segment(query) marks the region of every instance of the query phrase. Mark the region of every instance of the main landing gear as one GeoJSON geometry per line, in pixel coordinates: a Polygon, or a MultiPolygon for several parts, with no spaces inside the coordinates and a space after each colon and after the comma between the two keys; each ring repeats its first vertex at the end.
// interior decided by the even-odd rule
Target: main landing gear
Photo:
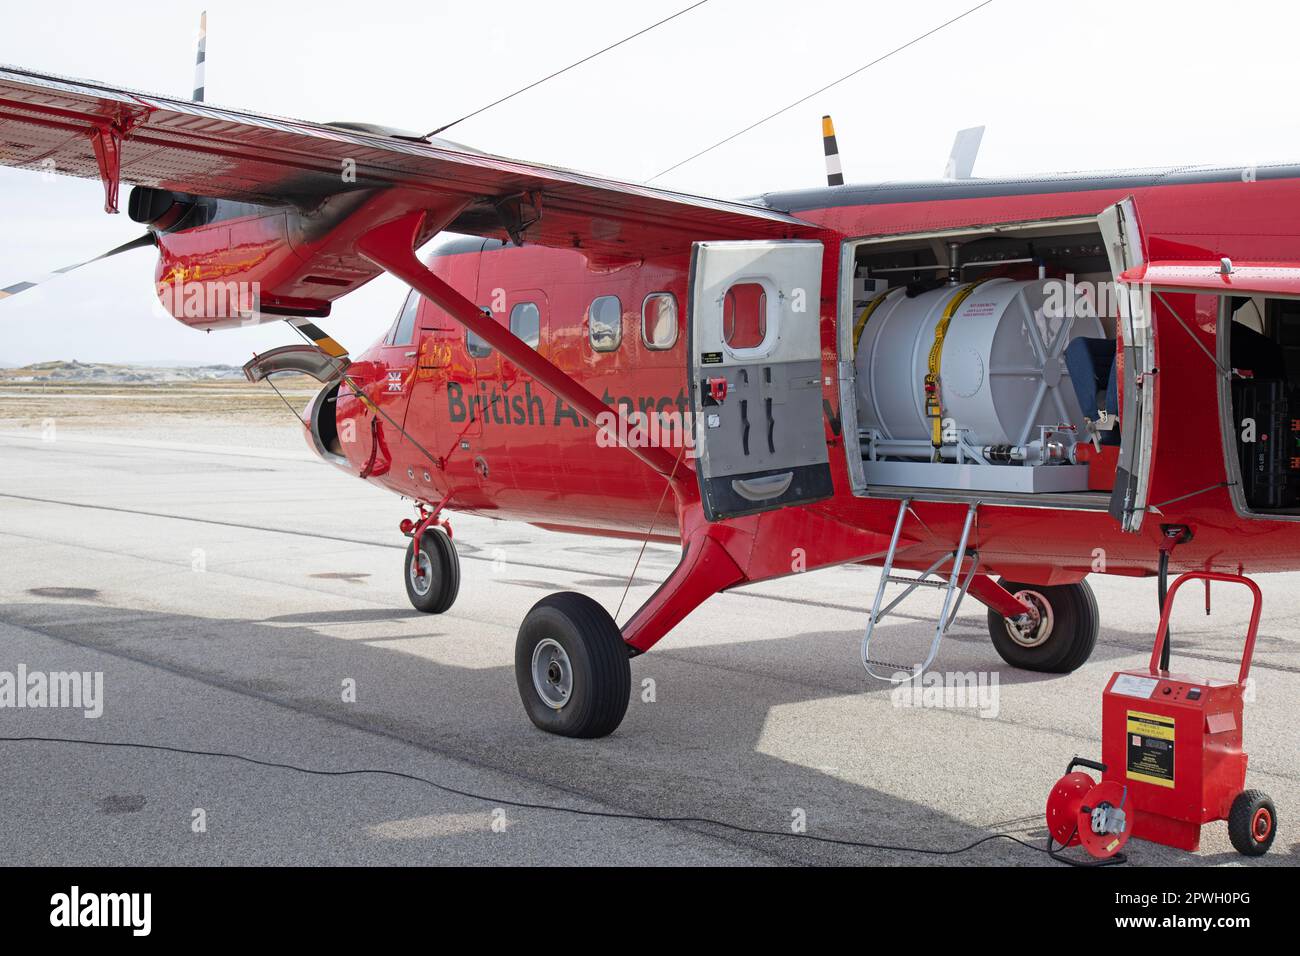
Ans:
{"type": "Polygon", "coordinates": [[[1009,619],[991,608],[988,612],[988,628],[993,645],[1003,659],[1011,666],[1025,670],[1054,673],[1070,673],[1087,661],[1095,646],[1099,630],[1099,614],[1095,596],[1086,581],[1062,585],[1030,585],[1002,580],[998,583],[1032,608],[1031,613],[1019,619],[1009,619]]]}
{"type": "Polygon", "coordinates": [[[593,739],[609,734],[619,725],[628,707],[631,684],[629,660],[631,652],[612,616],[595,600],[576,592],[560,592],[542,599],[527,614],[518,633],[515,655],[515,670],[518,689],[527,715],[538,728],[562,736],[593,739]]]}
{"type": "Polygon", "coordinates": [[[709,596],[745,581],[744,575],[709,528],[686,540],[681,561],[651,598],[631,616],[621,629],[599,603],[583,595],[570,592],[554,594],[538,602],[523,620],[516,643],[516,681],[528,718],[540,729],[563,736],[593,738],[609,734],[618,726],[627,710],[631,689],[630,658],[649,649],[709,596]]]}

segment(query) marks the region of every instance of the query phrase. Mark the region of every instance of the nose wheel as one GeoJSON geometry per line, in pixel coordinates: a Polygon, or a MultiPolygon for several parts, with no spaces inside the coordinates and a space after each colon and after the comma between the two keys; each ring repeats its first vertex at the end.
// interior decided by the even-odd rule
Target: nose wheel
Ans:
{"type": "Polygon", "coordinates": [[[448,610],[456,600],[460,581],[460,571],[458,555],[453,541],[439,527],[428,527],[420,536],[420,546],[417,554],[414,537],[406,552],[404,577],[408,597],[413,607],[425,613],[442,613],[448,610]]]}
{"type": "Polygon", "coordinates": [[[627,710],[631,686],[628,648],[616,623],[600,604],[583,594],[563,592],[545,597],[530,610],[518,632],[515,656],[516,683],[525,709],[532,722],[542,730],[562,736],[586,738],[604,737],[618,727],[627,710]]]}

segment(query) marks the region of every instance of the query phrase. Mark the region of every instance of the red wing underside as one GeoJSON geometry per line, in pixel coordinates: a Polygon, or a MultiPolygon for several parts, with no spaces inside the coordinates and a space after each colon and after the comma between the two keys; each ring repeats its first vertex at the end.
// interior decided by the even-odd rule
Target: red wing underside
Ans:
{"type": "Polygon", "coordinates": [[[680,194],[475,152],[437,140],[433,144],[254,114],[0,67],[0,164],[88,178],[103,178],[120,161],[120,181],[198,195],[267,204],[288,203],[308,208],[326,197],[361,190],[400,192],[402,199],[384,205],[387,216],[417,209],[462,208],[446,229],[503,238],[509,216],[527,226],[523,234],[527,242],[556,247],[582,248],[595,256],[625,261],[688,251],[691,239],[766,238],[809,234],[809,224],[768,208],[680,194]],[[355,173],[355,181],[345,181],[344,172],[355,173]]]}

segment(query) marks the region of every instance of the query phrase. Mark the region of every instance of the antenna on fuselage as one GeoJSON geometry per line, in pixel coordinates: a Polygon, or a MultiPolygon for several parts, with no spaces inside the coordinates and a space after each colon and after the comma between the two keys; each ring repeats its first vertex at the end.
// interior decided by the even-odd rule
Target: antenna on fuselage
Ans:
{"type": "Polygon", "coordinates": [[[822,120],[822,129],[828,186],[838,186],[844,184],[844,180],[837,142],[832,119],[830,115],[823,115],[822,120]]]}
{"type": "Polygon", "coordinates": [[[205,97],[205,69],[206,47],[206,10],[201,13],[199,36],[198,34],[194,79],[194,85],[192,98],[194,102],[203,102],[205,97]]]}

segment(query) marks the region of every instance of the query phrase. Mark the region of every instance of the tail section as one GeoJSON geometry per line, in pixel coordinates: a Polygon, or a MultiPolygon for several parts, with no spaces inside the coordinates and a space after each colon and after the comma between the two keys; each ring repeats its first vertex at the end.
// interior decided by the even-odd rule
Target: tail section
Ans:
{"type": "Polygon", "coordinates": [[[985,129],[984,125],[960,130],[956,135],[944,172],[944,179],[970,179],[985,129]]]}

